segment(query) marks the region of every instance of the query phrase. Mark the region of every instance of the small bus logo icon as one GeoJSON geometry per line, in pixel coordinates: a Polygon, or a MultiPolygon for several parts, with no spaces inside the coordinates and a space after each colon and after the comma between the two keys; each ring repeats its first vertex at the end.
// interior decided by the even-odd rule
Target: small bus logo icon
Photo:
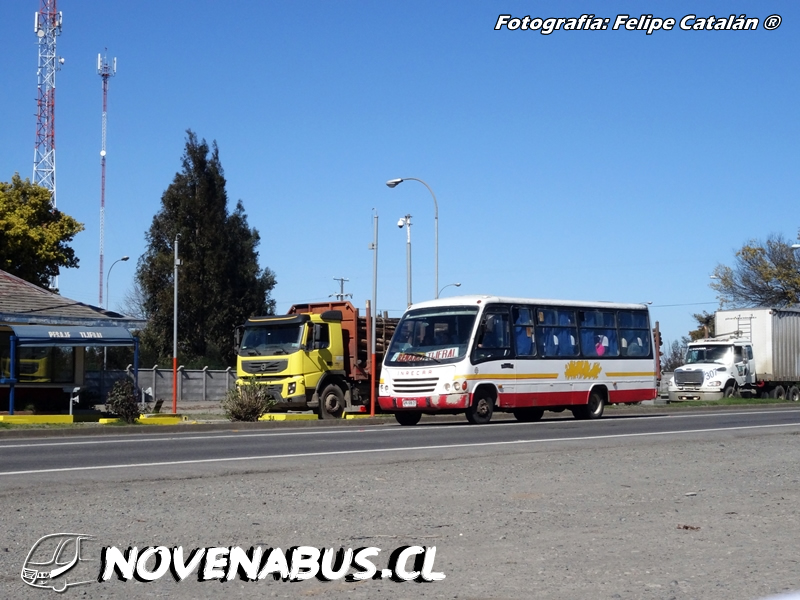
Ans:
{"type": "Polygon", "coordinates": [[[51,589],[57,592],[63,592],[70,587],[85,584],[92,583],[93,580],[72,581],[66,576],[82,562],[89,561],[81,555],[83,541],[95,539],[92,535],[65,533],[57,533],[44,536],[35,543],[29,552],[22,566],[21,577],[26,584],[36,588],[51,589]]]}

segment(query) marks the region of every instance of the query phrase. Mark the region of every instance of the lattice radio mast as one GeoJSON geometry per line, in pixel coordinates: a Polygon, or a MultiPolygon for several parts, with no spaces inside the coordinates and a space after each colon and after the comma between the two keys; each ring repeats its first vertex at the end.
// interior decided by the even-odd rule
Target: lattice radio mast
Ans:
{"type": "Polygon", "coordinates": [[[38,70],[37,125],[34,158],[33,183],[50,190],[54,208],[56,205],[55,121],[55,75],[65,60],[56,56],[56,39],[62,28],[62,15],[56,8],[57,0],[41,0],[40,11],[35,14],[35,32],[38,38],[38,70]]]}
{"type": "MultiPolygon", "coordinates": [[[[56,38],[61,33],[63,17],[61,12],[57,12],[57,0],[41,0],[39,12],[35,13],[35,33],[38,39],[38,71],[37,119],[33,173],[33,183],[50,190],[53,208],[56,208],[56,171],[55,148],[55,74],[64,63],[64,59],[56,56],[56,38]]],[[[54,289],[58,288],[58,277],[54,276],[49,284],[54,289]]]]}
{"type": "Polygon", "coordinates": [[[99,267],[99,306],[103,306],[103,286],[104,264],[104,228],[105,194],[106,154],[107,105],[108,79],[116,74],[116,57],[109,63],[107,57],[98,54],[97,67],[98,73],[102,79],[103,100],[102,115],[102,135],[101,150],[100,154],[101,158],[101,185],[100,208],[100,244],[99,267]]]}

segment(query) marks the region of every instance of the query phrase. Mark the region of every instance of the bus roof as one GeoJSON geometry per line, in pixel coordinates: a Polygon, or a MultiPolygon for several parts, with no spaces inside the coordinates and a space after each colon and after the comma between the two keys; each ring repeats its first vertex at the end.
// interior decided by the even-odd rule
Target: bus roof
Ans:
{"type": "Polygon", "coordinates": [[[526,298],[483,295],[463,295],[436,299],[412,304],[407,310],[432,307],[475,305],[482,305],[494,303],[511,304],[529,304],[545,306],[562,306],[580,308],[594,308],[638,310],[647,309],[647,303],[619,303],[603,301],[581,301],[535,298],[526,298]]]}

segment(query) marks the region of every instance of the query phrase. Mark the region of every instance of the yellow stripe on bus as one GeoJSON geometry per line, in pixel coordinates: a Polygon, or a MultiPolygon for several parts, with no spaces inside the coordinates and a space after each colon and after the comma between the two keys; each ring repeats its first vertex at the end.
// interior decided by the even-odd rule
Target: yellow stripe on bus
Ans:
{"type": "Polygon", "coordinates": [[[488,373],[484,374],[479,374],[467,375],[463,378],[470,380],[493,379],[558,379],[558,373],[529,374],[523,374],[519,375],[511,374],[491,374],[488,373]]]}

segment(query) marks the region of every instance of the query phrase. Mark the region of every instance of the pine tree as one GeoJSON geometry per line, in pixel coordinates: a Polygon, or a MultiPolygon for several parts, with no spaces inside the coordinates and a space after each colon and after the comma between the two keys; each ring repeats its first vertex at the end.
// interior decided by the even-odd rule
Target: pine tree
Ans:
{"type": "Polygon", "coordinates": [[[257,230],[249,227],[242,202],[238,202],[234,211],[229,214],[225,180],[216,142],[210,146],[189,129],[180,171],[162,196],[162,208],[155,216],[147,234],[148,246],[137,267],[137,282],[141,288],[148,324],[142,336],[144,358],[162,362],[172,355],[174,274],[174,239],[179,235],[179,294],[178,341],[181,364],[218,367],[230,365],[234,359],[234,329],[250,316],[275,312],[270,294],[276,283],[272,270],[259,268],[257,250],[260,240],[257,230]]]}

